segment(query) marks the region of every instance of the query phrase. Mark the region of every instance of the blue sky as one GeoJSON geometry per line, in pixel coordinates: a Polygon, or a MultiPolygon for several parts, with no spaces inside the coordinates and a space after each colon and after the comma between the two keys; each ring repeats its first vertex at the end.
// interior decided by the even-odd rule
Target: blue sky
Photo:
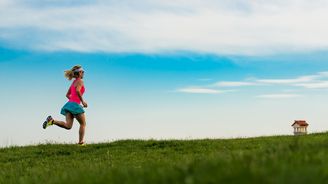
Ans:
{"type": "Polygon", "coordinates": [[[33,144],[47,141],[64,142],[77,142],[78,123],[68,132],[53,126],[46,130],[41,129],[41,123],[49,113],[58,119],[65,119],[59,112],[61,107],[66,102],[65,95],[70,83],[63,76],[63,71],[79,63],[85,68],[85,83],[87,90],[85,95],[90,107],[86,110],[88,128],[86,136],[87,141],[92,142],[132,138],[155,139],[188,138],[221,138],[284,134],[292,134],[291,123],[296,119],[306,119],[309,123],[311,132],[326,131],[328,127],[326,120],[328,77],[327,27],[324,23],[328,4],[324,1],[309,2],[305,1],[219,1],[179,0],[170,2],[161,0],[153,1],[68,1],[41,1],[1,0],[0,6],[0,99],[2,103],[0,121],[1,127],[0,146],[33,144]]]}

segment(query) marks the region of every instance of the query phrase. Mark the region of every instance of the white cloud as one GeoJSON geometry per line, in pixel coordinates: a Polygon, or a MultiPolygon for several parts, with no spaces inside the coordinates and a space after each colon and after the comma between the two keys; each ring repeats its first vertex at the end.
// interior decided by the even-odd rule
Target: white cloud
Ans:
{"type": "Polygon", "coordinates": [[[20,0],[2,0],[0,4],[0,41],[18,47],[41,50],[70,50],[86,52],[102,51],[107,52],[159,52],[177,50],[187,50],[199,52],[207,52],[221,54],[242,54],[255,55],[282,52],[287,52],[322,49],[328,48],[328,25],[324,24],[328,15],[328,2],[322,0],[311,2],[303,0],[269,1],[258,0],[252,1],[202,0],[178,0],[174,1],[154,0],[146,0],[134,1],[130,0],[114,1],[78,1],[74,0],[66,1],[40,1],[36,0],[27,2],[20,0]]]}
{"type": "Polygon", "coordinates": [[[303,76],[295,78],[289,79],[262,79],[256,80],[256,82],[266,84],[293,84],[303,82],[310,82],[316,79],[321,76],[315,75],[312,75],[308,76],[303,76]]]}
{"type": "MultiPolygon", "coordinates": [[[[237,88],[248,86],[255,86],[259,87],[261,86],[280,87],[284,86],[289,88],[281,91],[287,91],[291,92],[296,89],[290,89],[290,87],[302,87],[308,89],[328,89],[328,72],[324,71],[311,75],[306,75],[293,78],[267,79],[248,78],[243,81],[220,81],[213,84],[207,85],[202,86],[204,87],[190,87],[179,89],[176,91],[187,93],[219,94],[220,93],[235,91],[236,87],[237,88]],[[225,90],[217,90],[218,87],[225,87],[225,90]],[[227,87],[230,90],[226,90],[227,87]]],[[[267,94],[256,96],[259,98],[290,98],[301,97],[302,95],[286,93],[282,93],[278,94],[267,94]]]]}
{"type": "Polygon", "coordinates": [[[177,90],[178,92],[185,93],[202,94],[220,94],[232,91],[230,90],[218,90],[206,88],[194,87],[190,87],[188,88],[182,88],[177,90]]]}
{"type": "Polygon", "coordinates": [[[328,88],[328,72],[318,72],[317,74],[305,76],[301,76],[296,78],[284,79],[260,79],[256,80],[256,82],[265,84],[276,85],[286,85],[291,86],[302,87],[310,89],[319,89],[328,88]]]}
{"type": "Polygon", "coordinates": [[[265,95],[260,95],[256,96],[259,98],[272,99],[279,99],[294,98],[303,97],[303,95],[297,94],[263,94],[265,95]]]}
{"type": "Polygon", "coordinates": [[[319,71],[318,76],[323,77],[328,77],[328,72],[326,71],[324,72],[320,72],[319,71]]]}
{"type": "Polygon", "coordinates": [[[211,86],[226,87],[234,87],[255,86],[281,86],[298,87],[302,87],[310,89],[317,89],[328,88],[328,72],[324,71],[325,72],[319,72],[315,74],[311,75],[306,75],[293,78],[283,78],[275,79],[277,78],[267,79],[255,79],[257,78],[242,80],[244,81],[220,81],[211,85],[211,86]]]}
{"type": "Polygon", "coordinates": [[[328,89],[328,81],[318,81],[320,82],[305,83],[301,83],[295,84],[295,86],[299,86],[311,89],[328,89]]]}

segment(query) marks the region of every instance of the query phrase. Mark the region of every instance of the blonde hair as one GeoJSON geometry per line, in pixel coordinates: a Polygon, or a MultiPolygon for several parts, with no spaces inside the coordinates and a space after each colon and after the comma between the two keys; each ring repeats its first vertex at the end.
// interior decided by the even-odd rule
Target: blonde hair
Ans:
{"type": "Polygon", "coordinates": [[[71,68],[73,69],[67,70],[64,71],[64,75],[68,80],[72,80],[72,78],[74,78],[78,77],[77,75],[79,74],[73,71],[81,68],[83,67],[80,65],[76,65],[73,67],[71,68]]]}

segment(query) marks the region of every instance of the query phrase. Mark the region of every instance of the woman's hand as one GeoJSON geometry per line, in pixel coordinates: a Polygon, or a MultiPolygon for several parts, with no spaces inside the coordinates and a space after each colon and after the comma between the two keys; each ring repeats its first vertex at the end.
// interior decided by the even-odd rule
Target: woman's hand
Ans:
{"type": "Polygon", "coordinates": [[[87,108],[88,106],[87,102],[83,101],[82,100],[82,104],[84,108],[87,108]]]}

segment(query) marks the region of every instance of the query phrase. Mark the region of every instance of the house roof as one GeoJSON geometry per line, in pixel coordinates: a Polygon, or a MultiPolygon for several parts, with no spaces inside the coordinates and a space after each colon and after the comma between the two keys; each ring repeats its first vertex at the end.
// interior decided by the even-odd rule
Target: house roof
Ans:
{"type": "Polygon", "coordinates": [[[307,124],[305,120],[295,120],[293,124],[290,126],[295,126],[293,125],[298,124],[300,126],[308,126],[309,125],[308,122],[307,124]]]}

